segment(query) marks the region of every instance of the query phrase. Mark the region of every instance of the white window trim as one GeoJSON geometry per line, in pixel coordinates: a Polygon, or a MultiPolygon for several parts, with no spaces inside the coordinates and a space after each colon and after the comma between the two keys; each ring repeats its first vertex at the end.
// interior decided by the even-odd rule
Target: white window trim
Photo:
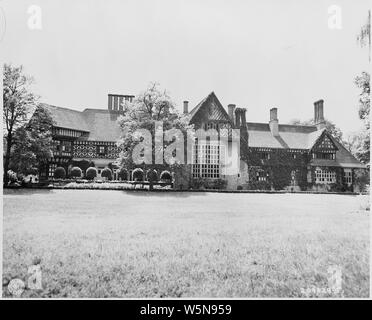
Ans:
{"type": "Polygon", "coordinates": [[[218,179],[221,177],[220,154],[220,145],[215,143],[198,143],[193,145],[193,152],[192,157],[193,161],[192,170],[192,174],[193,178],[218,179]]]}
{"type": "Polygon", "coordinates": [[[334,171],[317,168],[315,171],[315,182],[318,184],[327,184],[336,183],[336,172],[334,171]]]}

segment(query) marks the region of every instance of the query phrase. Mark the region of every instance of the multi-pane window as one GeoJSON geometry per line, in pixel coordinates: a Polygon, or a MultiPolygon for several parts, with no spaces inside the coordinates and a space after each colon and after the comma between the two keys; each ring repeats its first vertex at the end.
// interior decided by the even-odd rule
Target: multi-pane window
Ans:
{"type": "Polygon", "coordinates": [[[334,171],[326,170],[325,170],[318,168],[315,172],[315,177],[316,183],[324,184],[331,183],[336,183],[336,174],[334,171]]]}
{"type": "Polygon", "coordinates": [[[57,164],[51,164],[53,163],[49,164],[49,168],[48,175],[49,178],[53,178],[54,176],[54,171],[56,170],[57,166],[57,164]]]}
{"type": "Polygon", "coordinates": [[[72,142],[70,141],[61,141],[61,151],[63,155],[69,155],[71,153],[72,149],[72,142]]]}
{"type": "Polygon", "coordinates": [[[72,142],[70,141],[64,140],[60,141],[58,140],[54,140],[53,143],[53,152],[55,155],[70,156],[71,156],[72,146],[72,142]]]}
{"type": "Polygon", "coordinates": [[[261,160],[269,160],[270,158],[270,153],[268,152],[260,152],[260,156],[261,160]]]}
{"type": "Polygon", "coordinates": [[[195,144],[193,147],[193,163],[192,172],[194,178],[205,178],[216,179],[220,178],[220,150],[219,145],[209,144],[195,144]]]}
{"type": "Polygon", "coordinates": [[[314,152],[313,155],[313,159],[320,159],[335,160],[336,158],[336,156],[334,152],[314,152]]]}
{"type": "Polygon", "coordinates": [[[344,169],[344,173],[343,178],[344,183],[350,185],[352,184],[352,173],[351,169],[344,169]]]}
{"type": "Polygon", "coordinates": [[[104,146],[98,146],[97,149],[97,153],[100,155],[104,155],[106,152],[106,147],[104,146]]]}
{"type": "Polygon", "coordinates": [[[214,122],[207,122],[209,123],[205,123],[204,128],[205,130],[214,129],[218,131],[219,130],[219,126],[218,123],[214,122]]]}
{"type": "Polygon", "coordinates": [[[258,170],[256,174],[256,177],[257,181],[267,181],[268,175],[264,170],[258,170]]]}

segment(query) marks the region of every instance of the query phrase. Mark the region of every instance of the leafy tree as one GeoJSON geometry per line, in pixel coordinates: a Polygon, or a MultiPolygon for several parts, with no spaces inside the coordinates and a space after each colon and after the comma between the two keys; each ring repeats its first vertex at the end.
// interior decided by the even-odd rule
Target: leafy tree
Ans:
{"type": "Polygon", "coordinates": [[[188,124],[189,120],[188,115],[179,114],[174,104],[166,91],[161,89],[157,83],[152,83],[147,89],[136,97],[132,103],[126,102],[124,106],[124,115],[120,117],[118,121],[122,131],[122,135],[119,143],[123,151],[120,156],[121,165],[127,168],[134,166],[132,155],[134,147],[143,139],[137,135],[136,131],[140,129],[146,129],[152,133],[152,163],[155,163],[155,152],[162,153],[164,145],[155,150],[155,126],[157,121],[162,122],[164,131],[174,128],[184,131],[194,126],[188,124]]]}
{"type": "Polygon", "coordinates": [[[62,167],[57,167],[54,172],[54,178],[57,179],[64,179],[66,175],[66,172],[64,168],[62,167]]]}
{"type": "Polygon", "coordinates": [[[366,72],[362,72],[361,76],[356,76],[355,83],[361,91],[359,95],[359,107],[358,114],[359,112],[359,117],[362,121],[364,125],[363,129],[358,135],[359,139],[360,137],[359,143],[356,147],[358,150],[357,156],[359,160],[365,163],[369,163],[370,159],[370,105],[370,75],[366,72]]]}
{"type": "Polygon", "coordinates": [[[82,174],[82,170],[78,167],[73,167],[70,172],[71,177],[80,178],[82,174]]]}
{"type": "MultiPolygon", "coordinates": [[[[360,160],[365,163],[370,163],[370,124],[369,120],[370,108],[370,74],[367,72],[362,72],[361,75],[355,78],[355,85],[362,91],[359,95],[359,109],[358,111],[360,119],[363,121],[364,127],[363,131],[357,136],[362,137],[361,143],[359,140],[358,150],[359,150],[357,155],[360,160]]],[[[369,58],[369,62],[371,58],[371,12],[369,9],[367,20],[361,28],[360,32],[357,36],[357,40],[360,46],[363,47],[368,46],[369,58]]]]}
{"type": "Polygon", "coordinates": [[[32,83],[33,79],[23,73],[23,67],[13,67],[8,64],[4,64],[3,87],[3,118],[4,130],[3,134],[5,139],[6,147],[4,158],[4,184],[8,185],[8,176],[7,174],[9,167],[11,155],[11,151],[14,144],[14,134],[17,129],[27,122],[29,114],[36,105],[37,98],[33,93],[29,92],[29,87],[32,83]]]}
{"type": "MultiPolygon", "coordinates": [[[[342,138],[343,134],[340,128],[337,127],[334,123],[329,120],[325,119],[326,127],[326,128],[332,135],[334,137],[340,141],[342,141],[342,138]]],[[[294,119],[290,121],[290,124],[297,125],[314,125],[314,119],[310,119],[308,120],[302,121],[298,119],[294,119]]]]}
{"type": "Polygon", "coordinates": [[[362,26],[360,31],[358,35],[357,36],[357,41],[361,47],[363,47],[368,46],[369,54],[369,60],[370,62],[371,52],[371,12],[372,11],[368,10],[368,15],[367,20],[363,26],[362,26]]]}
{"type": "Polygon", "coordinates": [[[351,153],[359,160],[364,163],[368,163],[369,161],[369,132],[366,130],[360,130],[362,131],[350,133],[343,142],[344,145],[348,150],[351,153]],[[367,146],[367,142],[368,144],[368,149],[367,146]]]}
{"type": "Polygon", "coordinates": [[[13,170],[19,173],[25,174],[33,168],[37,168],[42,163],[52,156],[52,133],[51,129],[53,124],[53,120],[48,110],[41,105],[38,105],[29,122],[18,128],[14,134],[13,147],[10,154],[10,162],[9,167],[13,170]]]}
{"type": "Polygon", "coordinates": [[[361,91],[359,95],[359,118],[364,122],[365,126],[365,127],[369,129],[370,125],[369,121],[370,109],[370,75],[366,72],[362,72],[361,76],[357,76],[355,80],[355,83],[357,86],[361,91]]]}

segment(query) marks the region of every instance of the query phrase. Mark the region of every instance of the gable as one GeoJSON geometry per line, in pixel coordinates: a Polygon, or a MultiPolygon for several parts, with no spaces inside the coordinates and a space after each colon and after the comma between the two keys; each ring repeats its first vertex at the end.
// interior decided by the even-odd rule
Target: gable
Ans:
{"type": "Polygon", "coordinates": [[[322,151],[322,150],[327,151],[334,150],[334,151],[338,150],[338,149],[330,135],[325,131],[320,135],[320,136],[315,143],[313,147],[313,150],[322,151]]]}
{"type": "Polygon", "coordinates": [[[54,122],[54,126],[57,127],[87,132],[90,130],[87,126],[82,112],[66,108],[59,107],[51,105],[45,104],[41,105],[47,110],[48,110],[54,122]]]}
{"type": "Polygon", "coordinates": [[[190,113],[191,116],[190,123],[196,124],[201,123],[205,123],[213,121],[222,122],[230,122],[230,118],[215,94],[212,92],[195,107],[190,113]]]}

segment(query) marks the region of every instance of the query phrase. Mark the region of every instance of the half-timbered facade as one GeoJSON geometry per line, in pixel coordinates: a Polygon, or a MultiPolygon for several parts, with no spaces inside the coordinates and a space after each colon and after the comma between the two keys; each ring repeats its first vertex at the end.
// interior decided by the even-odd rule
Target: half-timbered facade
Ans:
{"type": "Polygon", "coordinates": [[[120,151],[116,143],[120,136],[120,131],[117,123],[117,119],[122,113],[122,106],[124,101],[132,101],[135,96],[129,95],[118,95],[108,94],[108,107],[106,110],[98,109],[86,109],[81,112],[65,108],[44,104],[44,107],[50,112],[55,124],[52,129],[53,137],[53,156],[43,168],[40,173],[42,178],[47,179],[53,177],[54,171],[58,166],[63,166],[68,174],[72,166],[79,166],[85,171],[88,166],[95,166],[98,170],[98,176],[105,167],[113,168],[114,173],[114,177],[117,177],[117,167],[115,163],[119,156],[120,151]]]}
{"type": "MultiPolygon", "coordinates": [[[[280,124],[278,118],[278,108],[272,108],[269,113],[269,121],[265,123],[247,122],[247,112],[245,108],[237,108],[232,104],[228,105],[226,111],[213,91],[189,112],[188,101],[184,101],[183,112],[190,116],[190,121],[196,129],[215,129],[220,135],[221,129],[240,129],[240,139],[237,145],[233,146],[231,139],[224,139],[225,143],[216,143],[196,141],[192,148],[192,165],[186,165],[182,175],[174,175],[175,184],[184,188],[212,187],[232,189],[243,189],[338,190],[354,190],[354,171],[365,167],[325,128],[323,99],[314,103],[314,126],[280,124]],[[240,160],[238,171],[232,174],[223,169],[221,165],[221,154],[228,149],[240,160]]],[[[85,171],[88,166],[96,166],[99,172],[107,166],[114,170],[114,178],[118,178],[116,162],[120,152],[115,142],[121,137],[117,121],[118,116],[123,113],[122,105],[125,100],[132,101],[134,96],[108,94],[108,109],[86,109],[81,112],[69,109],[46,105],[54,120],[53,135],[53,156],[41,172],[42,178],[52,178],[56,166],[63,166],[68,173],[72,166],[78,165],[85,171]]],[[[146,179],[146,173],[132,168],[126,179],[146,179]]]]}

